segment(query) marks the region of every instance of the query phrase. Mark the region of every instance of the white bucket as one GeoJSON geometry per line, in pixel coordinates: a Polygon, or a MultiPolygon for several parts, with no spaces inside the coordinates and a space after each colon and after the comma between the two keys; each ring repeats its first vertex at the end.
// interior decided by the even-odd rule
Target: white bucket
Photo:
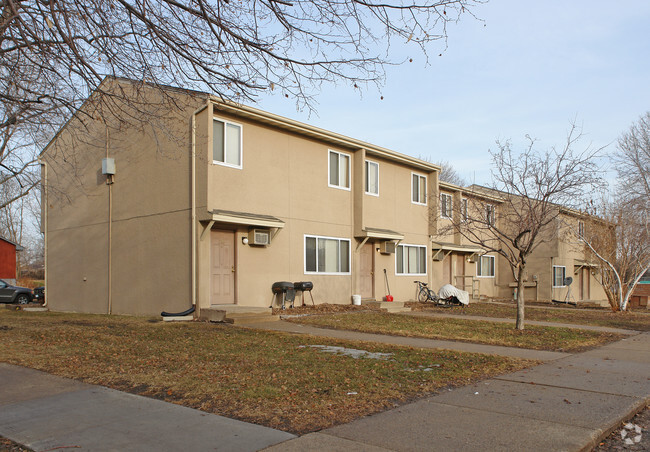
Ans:
{"type": "Polygon", "coordinates": [[[361,305],[361,295],[352,295],[352,304],[357,306],[361,305]]]}

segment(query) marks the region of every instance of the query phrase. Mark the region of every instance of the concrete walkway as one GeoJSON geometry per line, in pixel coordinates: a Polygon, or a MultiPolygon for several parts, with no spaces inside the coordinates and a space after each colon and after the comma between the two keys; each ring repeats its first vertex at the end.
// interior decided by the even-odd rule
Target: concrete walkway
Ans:
{"type": "Polygon", "coordinates": [[[255,451],[294,438],[292,434],[215,415],[149,398],[134,395],[102,387],[90,385],[21,367],[0,363],[0,435],[36,451],[46,451],[62,449],[77,449],[93,451],[255,451]]]}
{"type": "MultiPolygon", "coordinates": [[[[589,450],[597,440],[650,401],[650,333],[642,333],[585,353],[548,355],[546,364],[449,391],[343,425],[299,437],[286,433],[163,402],[53,376],[37,371],[0,363],[0,435],[39,451],[66,448],[89,450],[141,450],[316,451],[507,450],[574,451],[589,450]]],[[[331,337],[419,346],[396,337],[324,330],[331,337]]],[[[271,322],[277,331],[280,325],[288,331],[299,326],[285,322],[271,322]]],[[[509,353],[509,347],[493,347],[491,353],[509,353]]],[[[314,334],[315,330],[302,327],[301,333],[314,334]]]]}

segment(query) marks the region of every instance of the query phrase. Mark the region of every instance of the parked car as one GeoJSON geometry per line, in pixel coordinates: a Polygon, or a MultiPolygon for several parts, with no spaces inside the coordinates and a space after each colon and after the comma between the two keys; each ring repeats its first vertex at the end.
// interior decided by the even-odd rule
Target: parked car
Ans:
{"type": "Polygon", "coordinates": [[[45,302],[45,288],[46,287],[42,286],[40,287],[36,287],[33,291],[34,297],[34,301],[41,303],[45,302]]]}
{"type": "Polygon", "coordinates": [[[0,303],[10,303],[27,304],[31,302],[33,298],[33,293],[32,289],[12,285],[3,280],[0,280],[0,303]]]}

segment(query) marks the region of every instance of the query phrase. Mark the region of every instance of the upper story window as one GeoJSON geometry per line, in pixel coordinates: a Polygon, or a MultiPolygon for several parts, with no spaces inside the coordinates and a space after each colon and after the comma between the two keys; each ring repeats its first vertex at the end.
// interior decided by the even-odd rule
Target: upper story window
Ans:
{"type": "Polygon", "coordinates": [[[401,275],[424,275],[427,273],[426,262],[426,246],[416,245],[398,245],[396,249],[396,274],[401,275]]]}
{"type": "Polygon", "coordinates": [[[584,236],[585,231],[584,226],[584,222],[582,221],[578,221],[578,234],[579,238],[583,238],[584,236]]]}
{"type": "Polygon", "coordinates": [[[478,259],[476,264],[477,266],[477,277],[495,277],[495,257],[493,256],[483,255],[478,259]]]}
{"type": "Polygon", "coordinates": [[[213,119],[213,162],[216,163],[238,168],[242,168],[242,126],[225,120],[213,119]]]}
{"type": "Polygon", "coordinates": [[[350,274],[350,240],[337,238],[305,235],[305,273],[342,274],[350,274]]]}
{"type": "Polygon", "coordinates": [[[444,218],[452,218],[452,198],[451,194],[441,193],[441,216],[444,218]]]}
{"type": "Polygon", "coordinates": [[[564,266],[555,266],[554,264],[553,269],[553,287],[564,287],[565,285],[566,267],[564,266]]]}
{"type": "Polygon", "coordinates": [[[460,211],[461,217],[461,221],[463,222],[467,222],[468,220],[468,199],[466,198],[462,198],[461,201],[460,211]]]}
{"type": "Polygon", "coordinates": [[[426,176],[419,175],[411,172],[412,176],[412,203],[426,205],[426,195],[427,191],[426,182],[426,176]]]}
{"type": "Polygon", "coordinates": [[[366,178],[365,187],[365,193],[368,194],[378,196],[379,194],[379,184],[378,180],[379,176],[379,165],[378,163],[366,160],[365,163],[365,174],[366,178]]]}
{"type": "Polygon", "coordinates": [[[331,187],[349,190],[350,188],[350,155],[330,150],[329,153],[329,159],[328,166],[329,178],[328,185],[331,187]]]}
{"type": "Polygon", "coordinates": [[[496,219],[495,206],[490,204],[488,204],[484,207],[486,207],[485,211],[486,217],[485,219],[488,226],[495,226],[496,219]]]}

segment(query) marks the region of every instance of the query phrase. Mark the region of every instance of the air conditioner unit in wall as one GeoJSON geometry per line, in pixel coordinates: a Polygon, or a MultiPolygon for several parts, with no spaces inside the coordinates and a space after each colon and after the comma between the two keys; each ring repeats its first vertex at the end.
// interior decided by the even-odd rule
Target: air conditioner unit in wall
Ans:
{"type": "Polygon", "coordinates": [[[266,246],[270,245],[271,239],[271,234],[269,229],[251,229],[249,232],[249,245],[266,246]]]}
{"type": "Polygon", "coordinates": [[[396,245],[395,242],[391,241],[382,241],[380,245],[380,252],[383,254],[391,254],[395,253],[396,249],[396,245]]]}

